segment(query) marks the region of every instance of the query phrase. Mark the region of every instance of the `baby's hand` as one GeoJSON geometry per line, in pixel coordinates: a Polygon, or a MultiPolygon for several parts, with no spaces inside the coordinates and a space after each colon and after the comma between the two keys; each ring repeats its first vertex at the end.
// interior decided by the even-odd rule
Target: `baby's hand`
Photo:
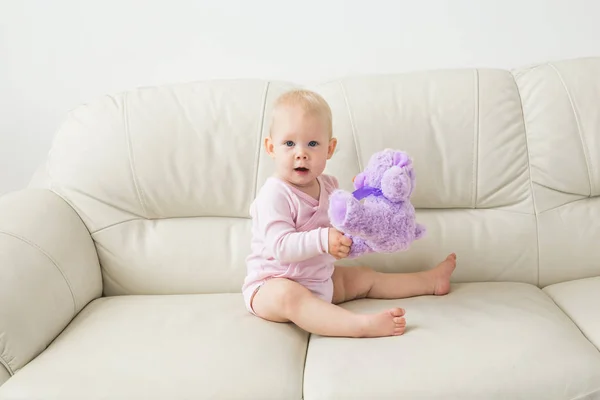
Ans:
{"type": "Polygon", "coordinates": [[[350,251],[350,247],[352,244],[352,240],[348,237],[344,236],[344,234],[336,229],[330,226],[329,231],[329,253],[337,259],[341,259],[347,257],[350,251]]]}

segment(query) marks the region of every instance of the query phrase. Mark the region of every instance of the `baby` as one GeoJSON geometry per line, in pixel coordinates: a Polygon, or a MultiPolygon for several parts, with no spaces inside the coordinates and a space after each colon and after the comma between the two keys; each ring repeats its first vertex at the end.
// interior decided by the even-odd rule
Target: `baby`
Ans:
{"type": "Polygon", "coordinates": [[[277,322],[291,322],[308,332],[325,336],[354,337],[377,337],[403,334],[406,326],[403,308],[393,308],[377,314],[357,314],[336,305],[358,298],[396,299],[422,295],[446,295],[450,289],[450,277],[456,266],[456,256],[452,253],[434,269],[417,273],[379,273],[367,267],[338,267],[333,262],[347,257],[353,242],[330,225],[328,217],[328,196],[339,186],[335,177],[323,174],[327,160],[331,158],[338,142],[332,136],[332,113],[326,101],[318,94],[305,90],[293,90],[279,97],[274,106],[269,135],[264,142],[266,152],[274,159],[276,173],[266,181],[251,206],[252,230],[251,254],[247,258],[247,275],[242,288],[247,309],[253,314],[266,320],[277,322]]]}

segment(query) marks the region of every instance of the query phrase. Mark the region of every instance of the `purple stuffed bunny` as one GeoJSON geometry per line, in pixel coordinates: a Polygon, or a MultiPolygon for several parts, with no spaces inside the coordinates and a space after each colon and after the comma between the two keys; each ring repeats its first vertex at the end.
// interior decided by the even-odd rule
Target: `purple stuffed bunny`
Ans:
{"type": "Polygon", "coordinates": [[[349,257],[353,258],[373,252],[389,253],[407,250],[413,241],[421,238],[425,233],[425,227],[416,222],[415,210],[409,199],[415,187],[415,177],[412,161],[406,153],[390,149],[386,149],[372,155],[365,170],[357,175],[354,180],[354,186],[356,190],[352,193],[339,189],[331,194],[328,212],[332,225],[353,240],[349,257]]]}

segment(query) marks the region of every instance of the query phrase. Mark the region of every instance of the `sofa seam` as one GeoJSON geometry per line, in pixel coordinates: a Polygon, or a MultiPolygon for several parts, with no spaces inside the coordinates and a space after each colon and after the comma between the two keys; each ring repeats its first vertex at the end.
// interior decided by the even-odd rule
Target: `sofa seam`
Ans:
{"type": "Polygon", "coordinates": [[[262,106],[261,119],[257,135],[258,139],[257,152],[256,150],[255,161],[256,169],[254,183],[254,189],[253,198],[255,198],[257,194],[258,190],[258,177],[260,169],[260,164],[261,142],[262,134],[264,129],[265,117],[267,100],[271,82],[267,81],[265,85],[262,102],[262,106]]]}
{"type": "Polygon", "coordinates": [[[14,372],[6,360],[0,354],[0,363],[8,372],[10,376],[14,376],[15,373],[14,372]]]}
{"type": "Polygon", "coordinates": [[[359,171],[363,171],[363,168],[360,156],[359,147],[358,141],[356,133],[356,128],[352,112],[349,103],[346,91],[343,83],[340,79],[338,82],[340,86],[344,99],[348,113],[350,123],[351,127],[351,132],[355,146],[357,161],[359,167],[359,171]]]}
{"type": "MultiPolygon", "coordinates": [[[[127,223],[139,221],[169,220],[187,218],[219,218],[234,219],[249,220],[250,218],[246,216],[182,216],[180,217],[166,217],[153,219],[151,218],[133,218],[117,222],[90,232],[91,235],[98,234],[113,227],[127,223]]],[[[531,213],[503,209],[496,207],[487,207],[483,208],[478,208],[479,211],[485,211],[502,212],[523,215],[531,215],[531,213]]],[[[431,210],[443,212],[456,210],[461,211],[468,211],[473,210],[466,206],[464,207],[434,208],[415,208],[418,210],[431,210]]],[[[566,205],[572,203],[571,202],[564,204],[566,205]]],[[[579,201],[578,199],[572,202],[579,201]]],[[[586,196],[584,199],[588,199],[586,196]]]]}
{"type": "Polygon", "coordinates": [[[600,393],[600,387],[591,391],[579,396],[573,398],[570,400],[581,400],[591,395],[600,393]]]}
{"type": "Polygon", "coordinates": [[[516,89],[519,100],[524,133],[528,167],[530,188],[533,208],[533,213],[535,221],[536,231],[537,253],[537,286],[540,287],[540,256],[541,250],[540,250],[539,227],[539,220],[537,208],[533,183],[531,161],[531,156],[529,146],[529,142],[527,130],[527,126],[524,109],[523,101],[519,86],[513,73],[511,73],[516,89]]]}
{"type": "Polygon", "coordinates": [[[307,338],[305,355],[303,368],[302,373],[301,394],[301,399],[304,399],[304,395],[305,395],[304,391],[305,383],[306,365],[307,361],[309,348],[312,337],[312,333],[308,333],[308,337],[307,338]]]}
{"type": "Polygon", "coordinates": [[[544,210],[540,211],[539,215],[541,215],[548,212],[554,211],[561,208],[577,203],[582,201],[595,199],[595,197],[589,198],[591,197],[585,197],[578,199],[569,201],[569,202],[544,210]]]}
{"type": "Polygon", "coordinates": [[[133,146],[130,132],[129,127],[128,108],[127,103],[127,92],[123,96],[123,118],[125,134],[128,147],[128,152],[130,168],[132,174],[132,178],[144,217],[149,217],[145,203],[142,189],[137,177],[133,152],[133,146]]]}
{"type": "Polygon", "coordinates": [[[580,123],[579,118],[575,109],[574,103],[572,97],[568,88],[562,76],[556,67],[551,63],[547,64],[553,69],[560,81],[564,89],[570,104],[575,120],[579,137],[581,142],[588,175],[588,177],[590,188],[590,193],[588,197],[592,197],[592,193],[594,193],[594,187],[593,182],[591,176],[590,161],[589,156],[589,150],[583,136],[580,123]]]}
{"type": "Polygon", "coordinates": [[[188,218],[217,218],[238,219],[247,220],[251,219],[247,216],[183,216],[179,217],[173,217],[151,218],[141,218],[141,217],[129,219],[110,224],[104,227],[95,230],[90,232],[91,236],[100,233],[105,230],[107,230],[116,226],[131,222],[138,221],[145,221],[166,220],[170,220],[188,218]]]}
{"type": "Polygon", "coordinates": [[[538,186],[561,194],[575,196],[581,196],[585,198],[591,198],[588,195],[565,191],[560,189],[554,188],[545,184],[544,184],[537,182],[536,185],[538,186]]]}
{"type": "Polygon", "coordinates": [[[37,250],[49,259],[62,276],[70,292],[73,302],[73,318],[77,312],[77,303],[71,284],[63,270],[59,266],[57,262],[44,250],[40,246],[33,242],[21,236],[11,232],[0,230],[0,234],[4,234],[15,238],[29,245],[37,250]]]}
{"type": "Polygon", "coordinates": [[[475,94],[476,98],[475,105],[474,125],[473,150],[473,171],[472,194],[473,208],[477,209],[478,187],[479,161],[480,128],[480,107],[479,78],[479,69],[474,69],[475,85],[475,94]]]}
{"type": "MultiPolygon", "coordinates": [[[[581,326],[577,323],[573,317],[567,310],[563,304],[545,290],[545,288],[540,288],[544,293],[553,303],[564,315],[572,324],[574,328],[578,330],[580,334],[584,337],[585,340],[589,342],[592,346],[596,347],[592,340],[583,330],[581,326]]],[[[595,390],[591,394],[600,389],[600,388],[595,390]]],[[[586,396],[590,393],[583,395],[586,396]]],[[[575,399],[579,399],[579,397],[575,399]]]]}

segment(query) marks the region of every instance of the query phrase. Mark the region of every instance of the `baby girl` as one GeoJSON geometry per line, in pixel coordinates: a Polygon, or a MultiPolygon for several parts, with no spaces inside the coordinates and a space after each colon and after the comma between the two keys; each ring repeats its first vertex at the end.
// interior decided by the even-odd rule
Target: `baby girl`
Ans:
{"type": "Polygon", "coordinates": [[[293,90],[279,97],[274,106],[269,135],[264,142],[265,149],[275,162],[275,174],[267,179],[251,206],[252,230],[251,254],[247,258],[247,274],[242,290],[247,308],[253,314],[266,320],[277,322],[292,322],[308,332],[325,336],[356,337],[377,337],[403,334],[406,326],[403,308],[393,308],[377,314],[356,314],[337,305],[358,298],[396,299],[422,295],[446,295],[450,289],[450,277],[456,266],[456,256],[452,253],[434,269],[417,273],[379,273],[367,267],[335,267],[334,262],[348,256],[352,241],[330,225],[328,217],[328,197],[339,186],[335,177],[323,174],[327,160],[331,158],[338,142],[332,136],[332,113],[326,101],[318,94],[305,90],[293,90]]]}

